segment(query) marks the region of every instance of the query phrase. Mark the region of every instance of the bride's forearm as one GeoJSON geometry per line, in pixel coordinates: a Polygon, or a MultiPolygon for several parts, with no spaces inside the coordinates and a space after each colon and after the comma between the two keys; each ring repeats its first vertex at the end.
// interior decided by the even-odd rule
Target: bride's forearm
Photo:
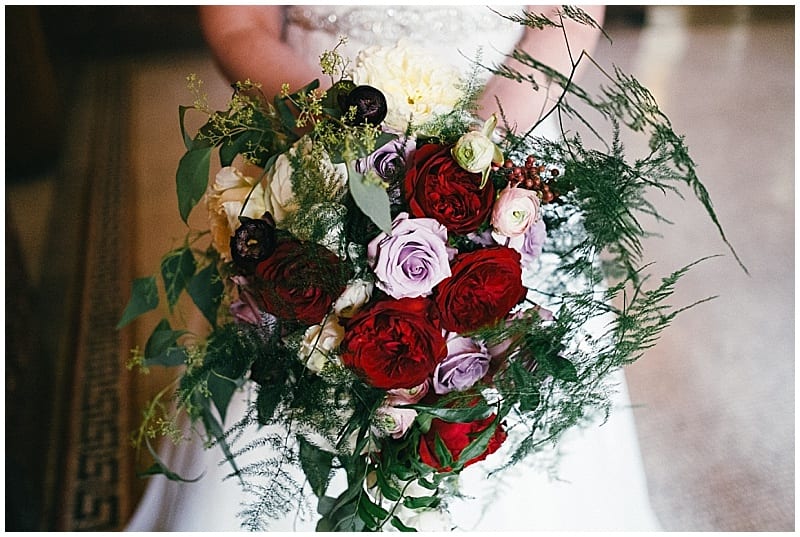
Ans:
{"type": "MultiPolygon", "coordinates": [[[[498,100],[512,128],[522,131],[526,130],[554,105],[559,93],[557,88],[548,93],[544,76],[540,73],[532,71],[518,62],[509,59],[506,64],[524,74],[533,72],[534,78],[540,85],[538,91],[534,91],[531,85],[525,82],[522,83],[499,76],[494,76],[489,82],[479,101],[482,116],[487,117],[492,113],[499,113],[498,100]]],[[[601,32],[589,26],[565,19],[564,28],[547,28],[540,30],[527,28],[518,46],[534,58],[566,75],[572,71],[573,65],[583,49],[590,53],[595,49],[601,32]]],[[[601,26],[606,12],[604,6],[586,6],[582,8],[601,26]]],[[[534,13],[542,13],[554,20],[556,6],[531,6],[527,9],[534,13]]]]}
{"type": "Polygon", "coordinates": [[[199,6],[198,10],[202,31],[219,67],[229,81],[243,81],[247,79],[260,83],[265,94],[270,96],[280,93],[283,84],[288,84],[293,89],[297,89],[311,81],[322,76],[319,66],[300,55],[282,40],[283,22],[283,6],[199,6]]]}

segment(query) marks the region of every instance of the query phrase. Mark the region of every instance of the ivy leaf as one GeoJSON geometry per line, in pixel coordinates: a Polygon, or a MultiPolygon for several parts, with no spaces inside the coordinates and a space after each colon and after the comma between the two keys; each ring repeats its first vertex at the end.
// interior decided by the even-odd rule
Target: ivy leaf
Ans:
{"type": "Polygon", "coordinates": [[[177,346],[177,340],[188,331],[184,330],[172,330],[167,319],[162,319],[153,331],[146,344],[145,349],[145,366],[160,366],[171,367],[183,365],[185,362],[186,354],[184,349],[177,346]]]}
{"type": "Polygon", "coordinates": [[[186,287],[189,280],[195,272],[196,266],[194,258],[189,248],[181,248],[172,251],[165,256],[161,264],[161,272],[165,287],[167,297],[170,308],[174,307],[181,293],[186,287]]]}
{"type": "Polygon", "coordinates": [[[390,233],[392,221],[390,211],[390,199],[382,182],[371,169],[366,175],[359,174],[355,169],[352,161],[347,165],[349,190],[357,206],[368,217],[385,233],[390,233]]]}
{"type": "Polygon", "coordinates": [[[119,329],[126,325],[141,315],[158,307],[158,290],[155,276],[134,279],[132,286],[131,297],[116,328],[119,329]]]}
{"type": "Polygon", "coordinates": [[[203,146],[190,148],[180,160],[176,174],[176,183],[179,209],[181,217],[186,224],[188,217],[191,211],[204,195],[208,184],[212,147],[203,146]]]}
{"type": "Polygon", "coordinates": [[[224,285],[219,275],[216,264],[211,263],[193,276],[188,283],[187,292],[213,328],[216,326],[217,314],[218,309],[223,297],[224,285]]]}
{"type": "Polygon", "coordinates": [[[312,444],[302,437],[298,437],[300,462],[305,475],[315,495],[322,499],[330,481],[333,458],[333,454],[325,451],[312,444]]]}

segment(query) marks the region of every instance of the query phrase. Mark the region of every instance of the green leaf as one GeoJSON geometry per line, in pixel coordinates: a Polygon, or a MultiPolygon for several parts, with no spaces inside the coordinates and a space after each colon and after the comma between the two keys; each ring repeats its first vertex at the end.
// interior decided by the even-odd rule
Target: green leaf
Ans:
{"type": "Polygon", "coordinates": [[[224,431],[218,420],[214,417],[209,404],[209,400],[198,393],[193,394],[193,401],[201,410],[201,418],[208,435],[216,440],[222,450],[227,462],[231,465],[235,473],[241,481],[240,471],[238,467],[225,437],[224,431]]]}
{"type": "Polygon", "coordinates": [[[485,429],[469,444],[459,453],[458,468],[462,467],[471,460],[483,454],[486,450],[490,440],[494,434],[497,426],[498,420],[495,420],[485,429]]]}
{"type": "Polygon", "coordinates": [[[180,160],[176,175],[176,183],[179,209],[181,217],[186,224],[188,217],[195,205],[202,199],[208,185],[211,155],[213,147],[199,147],[188,150],[180,160]]]}
{"type": "Polygon", "coordinates": [[[185,362],[186,354],[185,350],[177,345],[177,340],[188,332],[185,330],[172,330],[167,319],[162,319],[153,331],[146,344],[145,349],[145,366],[160,366],[171,367],[183,365],[185,362]]]}
{"type": "Polygon", "coordinates": [[[207,384],[208,389],[211,394],[211,398],[220,415],[221,420],[224,422],[227,413],[227,409],[231,399],[237,387],[237,383],[226,377],[219,374],[212,370],[209,374],[207,384]]]}
{"type": "Polygon", "coordinates": [[[180,128],[184,144],[187,151],[193,149],[193,140],[188,134],[185,127],[185,115],[188,110],[196,109],[194,106],[187,106],[179,105],[179,120],[180,128]]]}
{"type": "Polygon", "coordinates": [[[440,500],[438,496],[432,495],[433,496],[411,497],[406,497],[403,502],[404,506],[410,509],[418,509],[422,508],[433,507],[437,505],[440,500]]]}
{"type": "Polygon", "coordinates": [[[327,488],[330,481],[333,458],[333,454],[319,448],[302,437],[298,437],[300,462],[307,479],[317,497],[322,498],[327,488]]]}
{"type": "Polygon", "coordinates": [[[182,291],[185,289],[188,282],[195,272],[196,264],[190,248],[181,248],[172,251],[165,256],[161,263],[161,272],[165,287],[167,297],[170,308],[174,307],[182,291]]]}
{"type": "Polygon", "coordinates": [[[405,525],[397,516],[393,515],[390,522],[395,528],[402,532],[418,532],[415,528],[405,525]]]}
{"type": "Polygon", "coordinates": [[[540,400],[539,392],[529,372],[518,361],[509,361],[509,369],[513,378],[515,387],[515,394],[518,399],[520,410],[524,412],[535,410],[538,407],[540,400]]]}
{"type": "Polygon", "coordinates": [[[247,149],[249,141],[252,141],[258,137],[258,133],[251,131],[246,131],[232,138],[228,138],[225,142],[220,145],[219,152],[220,162],[222,167],[230,166],[236,157],[238,155],[243,153],[247,149]]]}
{"type": "Polygon", "coordinates": [[[185,478],[170,470],[166,464],[161,459],[151,445],[148,439],[145,437],[145,443],[147,448],[155,462],[147,470],[136,473],[140,477],[146,477],[156,475],[163,475],[169,480],[178,482],[193,483],[198,481],[202,478],[204,474],[192,479],[185,478]]]}
{"type": "Polygon", "coordinates": [[[439,462],[439,466],[445,468],[453,466],[454,460],[452,454],[437,432],[434,437],[434,451],[439,462]]]}
{"type": "Polygon", "coordinates": [[[401,491],[391,484],[387,479],[381,467],[377,467],[376,470],[377,483],[380,490],[384,497],[391,501],[398,501],[402,496],[401,491]]]}
{"type": "Polygon", "coordinates": [[[132,284],[132,288],[131,297],[116,328],[119,329],[126,325],[141,315],[158,307],[158,290],[155,276],[151,276],[135,279],[132,284]]]}
{"type": "Polygon", "coordinates": [[[568,360],[559,355],[546,354],[539,357],[539,362],[547,372],[557,379],[569,382],[577,382],[578,379],[576,367],[568,360]]]}
{"type": "Polygon", "coordinates": [[[390,233],[392,221],[390,211],[390,199],[383,184],[371,169],[366,176],[358,173],[355,169],[352,161],[348,165],[348,181],[350,192],[356,204],[362,212],[374,222],[384,233],[390,233]]]}
{"type": "Polygon", "coordinates": [[[358,512],[359,516],[365,523],[368,527],[375,528],[380,525],[380,523],[389,517],[389,512],[385,509],[372,501],[366,493],[359,496],[358,507],[358,512]]]}
{"type": "Polygon", "coordinates": [[[217,311],[222,300],[224,291],[224,285],[220,277],[215,263],[211,263],[193,276],[188,283],[187,292],[208,321],[212,327],[216,327],[217,311]]]}
{"type": "Polygon", "coordinates": [[[280,390],[264,386],[260,386],[258,392],[257,403],[258,422],[265,425],[273,416],[282,398],[282,394],[280,390]]]}
{"type": "Polygon", "coordinates": [[[465,423],[484,419],[491,415],[493,411],[493,407],[488,406],[482,399],[479,403],[472,407],[454,408],[446,408],[432,407],[420,405],[411,405],[408,407],[417,410],[420,414],[425,413],[447,422],[454,422],[465,423]]]}

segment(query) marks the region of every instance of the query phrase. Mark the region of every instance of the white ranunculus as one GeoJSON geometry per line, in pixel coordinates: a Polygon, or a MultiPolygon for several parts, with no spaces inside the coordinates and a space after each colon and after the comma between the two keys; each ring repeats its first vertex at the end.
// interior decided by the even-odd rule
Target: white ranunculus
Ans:
{"type": "Polygon", "coordinates": [[[327,317],[326,321],[321,325],[314,325],[309,327],[306,331],[300,349],[300,357],[308,369],[316,373],[320,372],[330,360],[331,353],[338,347],[344,336],[344,329],[339,323],[337,318],[331,315],[327,317]]]}
{"type": "Polygon", "coordinates": [[[261,218],[267,210],[267,204],[265,192],[261,183],[256,184],[256,179],[245,175],[233,166],[223,167],[216,175],[214,182],[209,189],[206,196],[206,203],[209,214],[209,225],[212,235],[212,241],[214,246],[225,260],[230,260],[230,238],[240,224],[239,215],[255,219],[261,218]],[[246,199],[248,204],[242,209],[246,199]]]}
{"type": "Polygon", "coordinates": [[[372,282],[360,279],[357,279],[350,282],[343,292],[333,304],[333,308],[336,315],[341,318],[351,318],[370,300],[374,287],[372,282]]]}
{"type": "Polygon", "coordinates": [[[440,62],[426,50],[406,40],[401,40],[396,46],[390,47],[373,46],[361,51],[357,57],[351,74],[353,82],[357,85],[369,85],[378,89],[386,96],[388,112],[383,124],[397,131],[404,131],[411,120],[417,127],[438,115],[450,112],[461,97],[459,71],[453,66],[440,62]]]}

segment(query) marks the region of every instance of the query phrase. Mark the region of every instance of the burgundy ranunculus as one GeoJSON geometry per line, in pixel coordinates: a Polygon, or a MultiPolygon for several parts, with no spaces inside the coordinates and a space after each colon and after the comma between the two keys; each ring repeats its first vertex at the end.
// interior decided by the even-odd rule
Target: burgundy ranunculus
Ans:
{"type": "Polygon", "coordinates": [[[271,214],[266,213],[261,219],[253,219],[243,216],[238,217],[241,223],[230,240],[230,247],[232,259],[236,266],[248,272],[252,272],[259,263],[267,259],[274,252],[277,242],[275,223],[271,214]]]}
{"type": "Polygon", "coordinates": [[[504,246],[495,246],[460,254],[455,258],[451,266],[452,276],[439,284],[434,292],[434,299],[438,308],[442,327],[449,331],[465,334],[480,328],[494,324],[505,318],[512,308],[525,298],[526,290],[522,283],[522,273],[519,253],[512,249],[504,246]]]}
{"type": "Polygon", "coordinates": [[[382,389],[414,388],[427,380],[437,365],[447,354],[446,342],[432,314],[434,310],[432,302],[426,298],[404,298],[399,300],[387,299],[377,302],[351,319],[347,324],[345,336],[340,346],[342,362],[362,375],[369,385],[382,389]]]}
{"type": "Polygon", "coordinates": [[[337,256],[324,247],[314,243],[301,242],[296,240],[284,240],[278,244],[272,255],[257,266],[256,274],[261,280],[261,296],[266,310],[283,320],[298,320],[308,324],[318,324],[327,313],[333,301],[344,291],[347,280],[346,268],[337,256]]]}
{"type": "Polygon", "coordinates": [[[487,218],[491,211],[496,191],[491,181],[481,188],[482,174],[469,172],[460,167],[451,155],[452,145],[426,144],[416,150],[406,175],[404,184],[405,196],[413,216],[434,218],[447,228],[451,233],[465,235],[476,231],[487,218]]]}
{"type": "Polygon", "coordinates": [[[359,125],[366,123],[377,127],[385,119],[388,110],[386,98],[380,90],[371,86],[365,85],[360,85],[351,90],[343,100],[345,112],[351,107],[355,107],[355,116],[352,124],[359,125]]]}

